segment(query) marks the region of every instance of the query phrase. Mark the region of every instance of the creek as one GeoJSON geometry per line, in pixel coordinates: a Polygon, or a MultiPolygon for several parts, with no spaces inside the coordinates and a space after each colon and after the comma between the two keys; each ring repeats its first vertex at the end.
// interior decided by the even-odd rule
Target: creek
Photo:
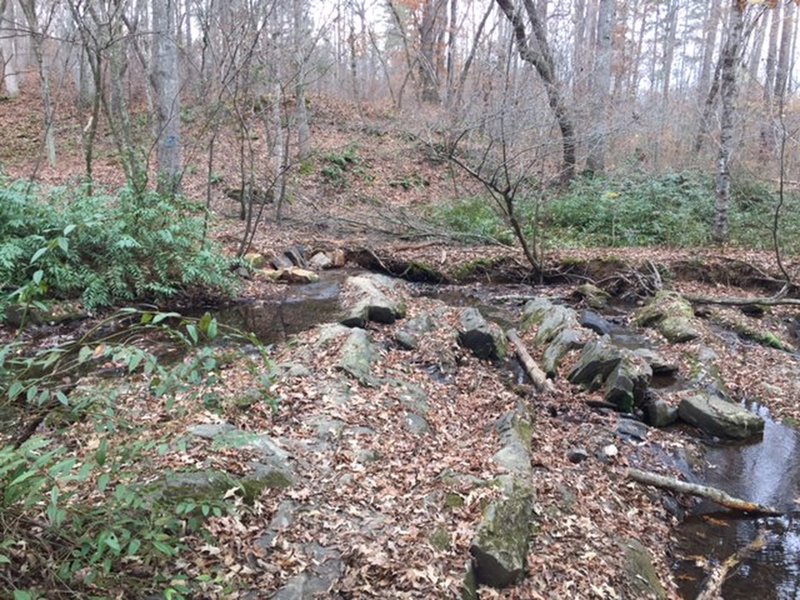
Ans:
{"type": "MultiPolygon", "coordinates": [[[[692,471],[684,460],[676,459],[673,463],[682,470],[688,480],[716,487],[743,499],[773,506],[786,511],[786,515],[776,518],[735,518],[712,503],[704,501],[695,506],[675,531],[674,570],[682,598],[694,598],[701,589],[710,566],[721,562],[752,541],[762,529],[766,531],[766,545],[742,562],[722,586],[722,596],[727,600],[769,600],[800,599],[800,516],[794,499],[800,499],[800,436],[797,431],[773,420],[765,407],[755,405],[750,408],[759,413],[766,422],[763,437],[743,443],[727,443],[701,438],[704,465],[699,473],[692,471]],[[700,566],[697,556],[708,562],[700,566]]],[[[254,333],[263,343],[281,343],[289,336],[321,323],[338,320],[341,315],[339,300],[341,283],[357,271],[325,271],[320,282],[306,285],[288,286],[280,297],[229,306],[215,312],[221,322],[254,333]]],[[[417,284],[414,289],[415,295],[435,297],[452,306],[473,306],[506,329],[517,321],[522,302],[536,294],[537,289],[527,285],[454,286],[417,284]]],[[[627,307],[607,316],[611,322],[610,336],[616,345],[632,349],[653,346],[648,338],[614,321],[631,310],[627,307]]],[[[653,380],[652,387],[680,389],[687,383],[679,377],[653,380]]],[[[526,376],[514,358],[505,365],[518,383],[526,376]]],[[[678,435],[698,435],[688,427],[680,426],[678,435]]]]}

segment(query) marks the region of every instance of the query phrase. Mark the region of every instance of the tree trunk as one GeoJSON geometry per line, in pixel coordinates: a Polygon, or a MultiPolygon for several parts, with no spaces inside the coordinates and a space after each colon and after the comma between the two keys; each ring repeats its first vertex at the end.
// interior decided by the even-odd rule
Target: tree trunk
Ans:
{"type": "Polygon", "coordinates": [[[777,65],[775,77],[775,82],[774,97],[779,104],[783,104],[791,72],[790,71],[792,61],[791,52],[792,48],[795,6],[795,2],[789,2],[784,5],[783,23],[781,33],[780,45],[777,65]]]}
{"type": "Polygon", "coordinates": [[[592,87],[592,108],[591,113],[594,124],[594,129],[589,139],[589,153],[587,161],[587,170],[596,173],[604,173],[607,147],[608,143],[608,102],[611,83],[612,47],[612,35],[615,19],[616,5],[615,0],[600,0],[598,15],[597,42],[592,87]]]}
{"type": "Polygon", "coordinates": [[[554,114],[561,133],[563,155],[561,177],[562,181],[568,181],[574,178],[576,171],[576,138],[573,122],[566,105],[556,77],[554,65],[545,30],[532,0],[523,0],[528,19],[531,26],[534,45],[529,44],[524,21],[516,9],[511,0],[496,0],[498,4],[512,26],[514,35],[520,58],[535,68],[544,85],[550,107],[554,114]]]}
{"type": "Polygon", "coordinates": [[[2,63],[4,93],[9,97],[15,97],[19,95],[18,66],[18,61],[16,44],[14,0],[1,0],[0,5],[0,59],[2,63]]]}
{"type": "Polygon", "coordinates": [[[740,47],[743,41],[744,21],[743,8],[739,0],[733,0],[730,15],[728,36],[721,59],[720,83],[720,91],[722,106],[720,117],[720,134],[714,222],[712,235],[715,242],[721,244],[728,241],[729,233],[729,221],[728,216],[730,201],[730,164],[734,138],[734,121],[737,86],[736,73],[740,47]]]}
{"type": "Polygon", "coordinates": [[[421,86],[421,98],[423,102],[435,104],[440,103],[439,80],[437,67],[440,63],[438,39],[442,21],[441,13],[445,12],[446,0],[426,0],[422,7],[422,19],[419,25],[420,50],[419,71],[421,86]]]}
{"type": "Polygon", "coordinates": [[[712,76],[712,71],[714,63],[714,55],[716,46],[717,32],[719,25],[721,14],[721,0],[713,0],[706,18],[704,26],[704,41],[700,75],[698,82],[699,99],[705,98],[707,95],[712,76]]]}
{"type": "Polygon", "coordinates": [[[36,10],[36,0],[20,0],[20,4],[28,26],[30,30],[31,43],[40,78],[41,94],[43,109],[45,141],[45,146],[48,162],[52,168],[56,163],[55,120],[55,111],[52,98],[49,63],[44,51],[44,32],[40,30],[40,26],[36,10]]]}
{"type": "Polygon", "coordinates": [[[305,58],[306,54],[305,40],[307,36],[305,4],[302,0],[292,0],[293,16],[294,54],[295,100],[295,120],[297,128],[298,142],[298,157],[302,162],[310,155],[310,130],[306,105],[306,89],[305,74],[306,62],[305,58]]]}
{"type": "Polygon", "coordinates": [[[179,191],[182,166],[182,156],[180,122],[180,88],[176,37],[175,6],[176,0],[153,0],[151,6],[154,37],[152,47],[151,79],[156,98],[156,123],[158,131],[156,142],[156,152],[158,164],[158,175],[157,188],[160,194],[172,196],[179,191]]]}

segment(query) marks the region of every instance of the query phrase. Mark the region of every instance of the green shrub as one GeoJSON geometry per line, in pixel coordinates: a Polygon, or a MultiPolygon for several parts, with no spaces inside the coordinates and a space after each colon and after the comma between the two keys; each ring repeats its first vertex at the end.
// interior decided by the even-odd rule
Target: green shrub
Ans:
{"type": "Polygon", "coordinates": [[[115,195],[86,196],[82,189],[56,189],[45,195],[26,181],[11,182],[0,180],[0,280],[13,301],[29,301],[36,298],[72,299],[78,297],[89,310],[135,300],[162,300],[183,291],[205,290],[216,293],[228,293],[231,289],[228,262],[217,248],[203,239],[202,208],[182,199],[166,199],[152,192],[137,200],[127,189],[115,195]]]}
{"type": "Polygon", "coordinates": [[[514,243],[514,237],[503,216],[499,212],[491,199],[483,197],[469,197],[455,200],[435,205],[429,209],[429,218],[439,226],[456,233],[464,234],[465,241],[478,241],[478,238],[491,239],[507,244],[514,243]]]}

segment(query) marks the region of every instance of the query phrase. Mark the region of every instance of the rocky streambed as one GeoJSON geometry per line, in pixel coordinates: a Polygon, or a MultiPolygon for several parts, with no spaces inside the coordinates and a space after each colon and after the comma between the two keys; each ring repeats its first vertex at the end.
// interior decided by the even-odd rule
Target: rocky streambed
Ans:
{"type": "MultiPolygon", "coordinates": [[[[253,513],[225,548],[226,561],[236,565],[238,597],[304,598],[557,597],[693,597],[714,565],[766,526],[776,542],[740,570],[741,591],[759,563],[776,574],[770,581],[791,581],[793,522],[790,517],[766,521],[695,518],[708,507],[627,481],[628,466],[677,474],[760,502],[765,487],[774,490],[765,500],[792,511],[796,484],[786,484],[775,459],[797,466],[795,432],[742,402],[729,381],[717,334],[720,326],[700,317],[677,293],[660,292],[640,306],[619,306],[602,290],[593,286],[536,288],[525,285],[459,287],[420,285],[366,272],[326,270],[305,282],[287,285],[279,297],[220,310],[219,319],[254,332],[273,344],[275,411],[265,412],[241,372],[221,373],[222,384],[238,398],[224,410],[195,413],[182,436],[188,440],[193,467],[164,473],[153,489],[174,501],[222,496],[239,487],[253,513]],[[553,384],[536,386],[526,377],[506,333],[516,327],[520,343],[553,384]],[[709,555],[709,562],[694,568],[693,555],[709,555]]],[[[770,598],[791,597],[784,582],[770,598]]]]}

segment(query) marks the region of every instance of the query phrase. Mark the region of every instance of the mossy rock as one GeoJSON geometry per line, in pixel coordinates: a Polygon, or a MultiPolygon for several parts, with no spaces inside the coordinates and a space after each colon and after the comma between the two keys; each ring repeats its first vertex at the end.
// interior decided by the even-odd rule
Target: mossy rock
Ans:
{"type": "Polygon", "coordinates": [[[675,292],[662,290],[657,293],[650,302],[636,312],[634,316],[634,322],[640,326],[650,326],[668,317],[677,317],[682,316],[688,319],[692,318],[694,314],[691,304],[687,301],[679,294],[675,292]]]}
{"type": "Polygon", "coordinates": [[[552,309],[554,305],[550,299],[542,297],[538,297],[528,301],[524,306],[522,313],[522,320],[520,328],[523,332],[532,328],[533,326],[538,325],[543,321],[548,312],[552,309]]]}
{"type": "Polygon", "coordinates": [[[452,542],[450,534],[444,527],[438,527],[430,534],[429,539],[430,543],[435,549],[443,552],[449,550],[452,546],[452,542]]]}
{"type": "Polygon", "coordinates": [[[459,494],[452,492],[445,494],[443,503],[445,508],[452,509],[460,508],[465,505],[465,501],[463,497],[459,494]]]}
{"type": "Polygon", "coordinates": [[[577,292],[585,301],[588,306],[596,310],[602,309],[606,307],[611,297],[609,293],[590,283],[580,285],[577,289],[577,292]]]}
{"type": "Polygon", "coordinates": [[[485,512],[480,526],[470,548],[477,583],[497,588],[503,588],[520,581],[525,575],[531,530],[530,521],[533,504],[533,489],[526,484],[514,483],[504,497],[491,503],[485,512]]]}
{"type": "Polygon", "coordinates": [[[505,260],[502,256],[499,258],[480,258],[465,263],[458,266],[453,269],[451,274],[453,279],[457,282],[465,282],[490,272],[495,268],[503,264],[505,260]]]}
{"type": "Polygon", "coordinates": [[[649,551],[637,540],[628,538],[619,543],[624,555],[624,564],[627,586],[630,592],[623,597],[638,598],[654,598],[658,600],[666,599],[668,596],[658,576],[652,561],[652,557],[649,551]]]}

